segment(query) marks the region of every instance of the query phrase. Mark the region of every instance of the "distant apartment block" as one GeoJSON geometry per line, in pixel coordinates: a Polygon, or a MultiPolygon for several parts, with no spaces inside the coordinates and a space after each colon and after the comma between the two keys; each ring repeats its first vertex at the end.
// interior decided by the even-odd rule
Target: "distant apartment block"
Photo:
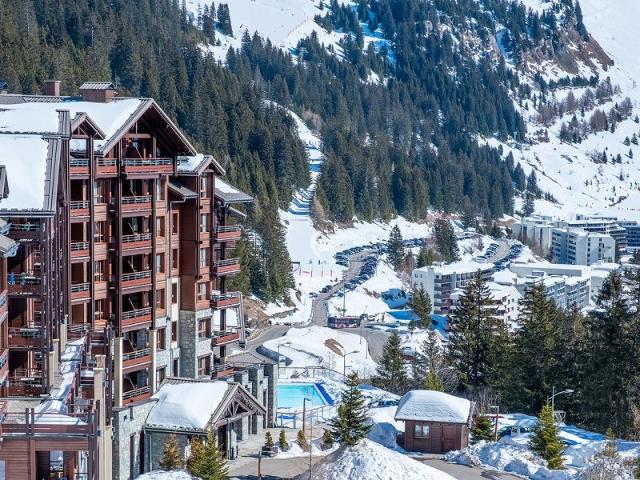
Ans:
{"type": "Polygon", "coordinates": [[[566,228],[555,228],[552,232],[552,258],[555,263],[559,263],[577,265],[590,265],[598,261],[611,262],[615,261],[616,255],[616,240],[610,235],[602,233],[593,233],[588,231],[566,228]]]}

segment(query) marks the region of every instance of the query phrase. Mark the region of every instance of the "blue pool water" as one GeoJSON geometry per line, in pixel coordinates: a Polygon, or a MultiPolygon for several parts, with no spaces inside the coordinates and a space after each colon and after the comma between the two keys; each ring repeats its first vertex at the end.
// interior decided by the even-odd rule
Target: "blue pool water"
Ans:
{"type": "Polygon", "coordinates": [[[311,400],[311,405],[307,404],[308,407],[315,407],[330,404],[330,399],[326,393],[323,395],[316,384],[295,383],[291,384],[279,384],[277,387],[277,394],[278,408],[298,408],[302,409],[305,397],[311,400]]]}

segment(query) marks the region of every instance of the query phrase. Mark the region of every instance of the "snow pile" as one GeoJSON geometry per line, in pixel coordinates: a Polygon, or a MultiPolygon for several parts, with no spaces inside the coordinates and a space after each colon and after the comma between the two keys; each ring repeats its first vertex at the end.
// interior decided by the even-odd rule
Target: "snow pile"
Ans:
{"type": "Polygon", "coordinates": [[[610,479],[623,480],[632,480],[635,478],[633,474],[623,463],[618,460],[604,457],[600,459],[596,462],[585,469],[576,476],[576,480],[606,480],[610,479]]]}
{"type": "MultiPolygon", "coordinates": [[[[275,456],[275,458],[282,459],[304,457],[309,457],[309,451],[302,448],[297,441],[289,442],[289,448],[285,451],[281,449],[279,445],[277,446],[278,452],[275,456]]],[[[335,443],[331,448],[324,450],[321,448],[322,440],[321,438],[312,440],[311,444],[312,448],[311,452],[312,456],[326,456],[336,451],[339,447],[339,445],[335,443]]]]}
{"type": "Polygon", "coordinates": [[[192,382],[176,384],[164,384],[152,398],[158,400],[151,410],[147,419],[147,425],[168,428],[177,428],[197,430],[205,430],[212,416],[224,398],[230,386],[226,381],[214,381],[212,382],[192,382]]]}
{"type": "Polygon", "coordinates": [[[368,436],[369,439],[391,449],[398,451],[404,451],[396,443],[398,433],[404,431],[404,422],[396,421],[394,417],[397,407],[395,406],[371,408],[368,413],[368,421],[373,425],[368,436]]]}
{"type": "Polygon", "coordinates": [[[347,372],[356,371],[361,377],[367,377],[375,371],[377,365],[367,352],[368,345],[366,340],[358,335],[318,326],[313,326],[305,328],[292,328],[282,337],[265,342],[264,347],[274,352],[279,352],[293,362],[288,366],[302,368],[312,366],[320,366],[341,372],[343,371],[345,359],[347,372]],[[343,361],[344,354],[347,355],[343,361]]]}
{"type": "Polygon", "coordinates": [[[326,480],[388,480],[392,479],[415,480],[454,480],[451,476],[378,444],[369,440],[363,440],[360,444],[354,447],[340,450],[325,463],[314,471],[314,478],[320,478],[326,480]]]}
{"type": "Polygon", "coordinates": [[[468,400],[441,392],[429,390],[414,390],[405,394],[400,401],[395,417],[397,420],[419,420],[435,422],[461,423],[466,424],[470,416],[472,403],[468,400]]]}
{"type": "Polygon", "coordinates": [[[546,467],[546,462],[524,446],[508,444],[502,442],[492,443],[482,441],[459,451],[449,452],[444,458],[448,462],[472,466],[487,466],[499,470],[520,475],[535,480],[567,480],[573,477],[569,470],[558,471],[550,470],[546,467]]]}
{"type": "Polygon", "coordinates": [[[136,476],[136,480],[198,480],[198,477],[194,477],[184,470],[176,470],[174,471],[154,471],[146,473],[137,477],[136,476]]]}

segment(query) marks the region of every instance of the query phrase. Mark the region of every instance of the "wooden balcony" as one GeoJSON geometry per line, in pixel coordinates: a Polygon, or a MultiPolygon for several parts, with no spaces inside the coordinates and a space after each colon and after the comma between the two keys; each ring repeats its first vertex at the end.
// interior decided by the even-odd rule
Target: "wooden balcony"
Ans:
{"type": "Polygon", "coordinates": [[[218,276],[229,275],[234,275],[240,272],[240,258],[232,258],[230,259],[218,260],[213,262],[213,273],[218,276]]]}
{"type": "Polygon", "coordinates": [[[39,295],[41,292],[41,278],[25,273],[16,274],[10,273],[8,276],[8,294],[14,296],[28,296],[39,295]]]}
{"type": "Polygon", "coordinates": [[[72,218],[82,218],[89,217],[90,213],[89,207],[91,202],[84,200],[79,201],[70,201],[69,203],[71,215],[72,218]]]}
{"type": "Polygon", "coordinates": [[[35,240],[40,238],[40,234],[41,228],[40,224],[30,223],[11,223],[10,230],[10,235],[12,239],[19,240],[35,240]]]}
{"type": "Polygon", "coordinates": [[[213,294],[211,300],[211,309],[218,310],[230,308],[234,308],[240,306],[242,296],[240,292],[228,292],[230,293],[218,294],[213,294]]]}
{"type": "Polygon", "coordinates": [[[121,326],[122,330],[129,331],[146,327],[151,325],[152,319],[152,312],[150,307],[149,307],[123,312],[121,326]]]}
{"type": "Polygon", "coordinates": [[[70,297],[72,301],[87,300],[90,298],[90,283],[86,282],[87,283],[72,283],[70,297]]]}
{"type": "Polygon", "coordinates": [[[151,393],[150,386],[144,386],[131,389],[127,391],[123,392],[122,396],[123,404],[126,405],[132,403],[149,399],[151,397],[151,393]]]}
{"type": "Polygon", "coordinates": [[[138,234],[123,235],[122,239],[123,245],[123,250],[148,249],[152,247],[152,233],[140,233],[138,234]]]}
{"type": "Polygon", "coordinates": [[[126,273],[122,274],[122,288],[127,289],[137,287],[146,287],[151,288],[151,270],[146,270],[138,272],[126,273]]]}
{"type": "Polygon", "coordinates": [[[71,242],[70,246],[71,254],[71,261],[75,260],[86,259],[90,256],[90,242],[71,242]]]}
{"type": "MultiPolygon", "coordinates": [[[[10,376],[8,382],[8,396],[37,397],[45,393],[45,389],[41,371],[39,376],[34,376],[30,377],[24,376],[10,376]]],[[[5,428],[3,426],[3,433],[7,433],[5,428]]]]}
{"type": "Polygon", "coordinates": [[[170,158],[126,158],[122,160],[124,169],[124,173],[128,175],[134,175],[171,174],[174,170],[174,161],[170,158]]]}
{"type": "MultiPolygon", "coordinates": [[[[54,437],[61,450],[75,451],[80,450],[89,450],[90,436],[95,434],[97,427],[97,412],[92,406],[75,404],[68,407],[68,412],[64,414],[66,421],[61,421],[61,414],[56,412],[38,412],[32,409],[28,409],[20,413],[3,411],[1,422],[2,434],[7,437],[19,436],[40,437],[54,437]]],[[[86,478],[81,476],[73,478],[86,478]]]]}
{"type": "Polygon", "coordinates": [[[142,348],[144,349],[135,350],[131,352],[125,353],[122,354],[123,368],[124,373],[128,373],[133,371],[140,370],[144,368],[148,368],[151,364],[151,348],[142,348]]]}
{"type": "Polygon", "coordinates": [[[214,332],[214,335],[212,339],[212,346],[219,346],[224,345],[238,341],[240,337],[240,332],[233,330],[229,330],[227,331],[218,331],[214,332]]]}
{"type": "Polygon", "coordinates": [[[33,326],[31,327],[12,327],[8,328],[8,347],[14,349],[39,349],[44,347],[44,330],[42,326],[33,326]]]}
{"type": "Polygon", "coordinates": [[[122,213],[135,212],[139,212],[147,210],[149,211],[152,210],[152,195],[143,195],[139,196],[124,196],[122,199],[122,213]]]}
{"type": "Polygon", "coordinates": [[[70,158],[70,166],[69,171],[71,176],[84,176],[89,175],[89,158],[70,158]]]}
{"type": "Polygon", "coordinates": [[[215,241],[220,243],[225,242],[235,242],[241,239],[242,229],[240,225],[233,225],[231,226],[220,226],[215,229],[214,237],[215,241]]]}
{"type": "Polygon", "coordinates": [[[118,171],[117,163],[116,159],[97,158],[96,175],[117,175],[118,171]]]}

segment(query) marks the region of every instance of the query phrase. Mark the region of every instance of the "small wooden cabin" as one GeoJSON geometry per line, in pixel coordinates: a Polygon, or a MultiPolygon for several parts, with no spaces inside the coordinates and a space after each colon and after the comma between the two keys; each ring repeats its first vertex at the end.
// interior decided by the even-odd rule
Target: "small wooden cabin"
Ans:
{"type": "Polygon", "coordinates": [[[404,395],[400,401],[395,416],[395,420],[405,422],[405,429],[401,446],[406,450],[412,452],[435,453],[443,453],[464,448],[468,445],[470,424],[472,415],[472,404],[469,400],[457,397],[441,392],[426,390],[413,390],[404,395]]]}

